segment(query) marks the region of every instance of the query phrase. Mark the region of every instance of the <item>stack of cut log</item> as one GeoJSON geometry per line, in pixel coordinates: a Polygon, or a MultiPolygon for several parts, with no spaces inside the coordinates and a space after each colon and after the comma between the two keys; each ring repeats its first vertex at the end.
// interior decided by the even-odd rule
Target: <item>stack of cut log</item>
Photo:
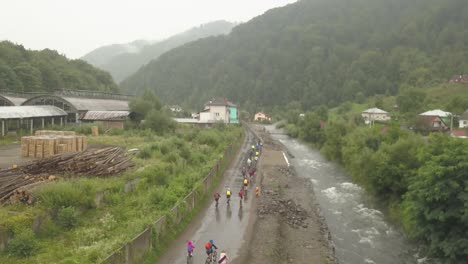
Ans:
{"type": "Polygon", "coordinates": [[[51,175],[62,174],[67,174],[91,176],[105,176],[116,175],[129,168],[134,166],[130,156],[121,147],[110,147],[101,149],[92,149],[82,152],[67,153],[29,162],[29,163],[14,169],[6,169],[0,170],[0,202],[2,203],[9,200],[30,203],[34,201],[33,197],[30,195],[28,186],[41,182],[46,182],[58,178],[51,175]]]}
{"type": "Polygon", "coordinates": [[[53,176],[41,175],[31,175],[25,174],[19,167],[14,169],[6,169],[0,170],[0,202],[3,203],[9,201],[13,203],[18,202],[24,202],[30,204],[34,203],[34,198],[29,191],[31,188],[49,181],[55,180],[57,177],[53,176]]]}

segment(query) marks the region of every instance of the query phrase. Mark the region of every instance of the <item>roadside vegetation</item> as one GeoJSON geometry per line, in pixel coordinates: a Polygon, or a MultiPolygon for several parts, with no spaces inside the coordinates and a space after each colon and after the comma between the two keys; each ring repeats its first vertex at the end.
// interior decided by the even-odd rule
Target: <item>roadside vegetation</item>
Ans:
{"type": "Polygon", "coordinates": [[[413,90],[421,101],[416,100],[402,108],[407,95],[407,90],[395,97],[383,96],[370,98],[365,102],[357,103],[348,102],[330,110],[325,106],[317,107],[315,111],[307,112],[301,117],[302,110],[295,104],[289,104],[285,116],[287,123],[283,124],[289,135],[304,140],[320,150],[327,158],[344,166],[353,179],[387,206],[390,215],[395,222],[400,224],[405,233],[412,239],[426,245],[429,254],[440,259],[444,263],[460,263],[468,259],[466,234],[468,233],[468,221],[466,216],[468,176],[468,140],[453,138],[443,133],[428,133],[428,131],[413,131],[407,128],[414,120],[414,116],[418,113],[436,108],[448,109],[460,115],[468,105],[468,93],[457,93],[461,86],[466,90],[466,85],[443,85],[430,89],[428,93],[413,90]],[[392,112],[392,121],[388,123],[377,123],[372,126],[365,125],[360,113],[364,109],[377,106],[392,112]],[[434,99],[443,87],[448,96],[434,99]],[[398,113],[391,109],[396,102],[401,107],[398,113]]]}
{"type": "MultiPolygon", "coordinates": [[[[170,209],[196,186],[223,154],[226,147],[240,138],[242,134],[242,127],[218,125],[208,130],[190,126],[176,126],[169,117],[152,105],[147,113],[142,113],[142,117],[154,118],[153,122],[136,123],[129,130],[116,130],[111,133],[95,137],[89,137],[89,146],[109,145],[120,146],[130,149],[138,148],[139,152],[134,157],[135,168],[120,175],[104,178],[90,177],[75,177],[71,175],[64,175],[57,181],[41,186],[33,191],[37,201],[32,207],[21,204],[0,206],[0,233],[14,237],[6,251],[0,252],[0,263],[95,263],[104,259],[115,250],[133,238],[170,209]]],[[[146,103],[139,101],[133,107],[146,103]]]]}

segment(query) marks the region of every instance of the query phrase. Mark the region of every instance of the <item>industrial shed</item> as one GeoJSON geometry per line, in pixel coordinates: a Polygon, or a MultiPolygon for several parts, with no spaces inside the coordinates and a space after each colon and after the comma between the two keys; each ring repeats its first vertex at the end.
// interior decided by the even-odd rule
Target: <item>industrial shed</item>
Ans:
{"type": "Polygon", "coordinates": [[[47,125],[62,124],[66,122],[67,113],[63,110],[54,106],[45,105],[43,106],[8,106],[0,107],[1,136],[5,136],[10,131],[16,131],[22,129],[27,129],[33,132],[34,128],[43,128],[47,125]]]}
{"type": "Polygon", "coordinates": [[[62,109],[67,112],[68,116],[68,122],[71,123],[79,122],[85,115],[89,111],[129,111],[128,101],[124,100],[110,99],[90,98],[74,97],[65,96],[46,95],[41,95],[30,98],[23,103],[23,105],[52,105],[62,109]]]}
{"type": "Polygon", "coordinates": [[[130,117],[131,113],[128,111],[89,111],[80,119],[84,122],[91,123],[89,122],[100,124],[104,129],[117,128],[123,129],[124,127],[125,120],[130,117]]]}
{"type": "Polygon", "coordinates": [[[0,106],[19,106],[24,102],[28,99],[24,97],[11,96],[5,95],[4,95],[0,95],[0,106]]]}

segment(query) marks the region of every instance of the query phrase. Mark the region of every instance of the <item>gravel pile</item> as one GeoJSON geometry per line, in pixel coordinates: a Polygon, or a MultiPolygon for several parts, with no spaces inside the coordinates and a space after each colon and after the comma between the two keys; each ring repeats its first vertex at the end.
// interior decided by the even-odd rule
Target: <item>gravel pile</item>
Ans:
{"type": "Polygon", "coordinates": [[[287,224],[294,228],[307,228],[308,226],[306,220],[309,216],[308,212],[299,205],[297,205],[294,201],[290,199],[286,200],[278,199],[272,199],[269,203],[262,205],[258,206],[257,213],[260,218],[264,218],[266,214],[267,215],[272,214],[280,214],[287,224]]]}

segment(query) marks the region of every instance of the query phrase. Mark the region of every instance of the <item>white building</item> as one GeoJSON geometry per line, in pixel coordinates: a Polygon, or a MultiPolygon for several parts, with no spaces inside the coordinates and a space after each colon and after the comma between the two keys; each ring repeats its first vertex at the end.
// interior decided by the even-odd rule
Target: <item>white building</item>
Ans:
{"type": "Polygon", "coordinates": [[[468,126],[468,110],[467,110],[460,116],[459,121],[459,128],[467,128],[468,126]]]}
{"type": "Polygon", "coordinates": [[[199,115],[200,122],[205,123],[221,122],[226,123],[230,123],[230,108],[237,107],[225,98],[214,98],[205,104],[204,110],[200,112],[200,117],[199,115]]]}
{"type": "Polygon", "coordinates": [[[254,117],[254,121],[262,121],[266,120],[270,121],[272,119],[266,115],[266,114],[262,112],[259,112],[255,114],[254,117]]]}
{"type": "Polygon", "coordinates": [[[372,108],[364,111],[361,114],[366,124],[368,124],[375,121],[387,121],[391,120],[391,117],[389,113],[385,111],[378,108],[372,108]]]}

